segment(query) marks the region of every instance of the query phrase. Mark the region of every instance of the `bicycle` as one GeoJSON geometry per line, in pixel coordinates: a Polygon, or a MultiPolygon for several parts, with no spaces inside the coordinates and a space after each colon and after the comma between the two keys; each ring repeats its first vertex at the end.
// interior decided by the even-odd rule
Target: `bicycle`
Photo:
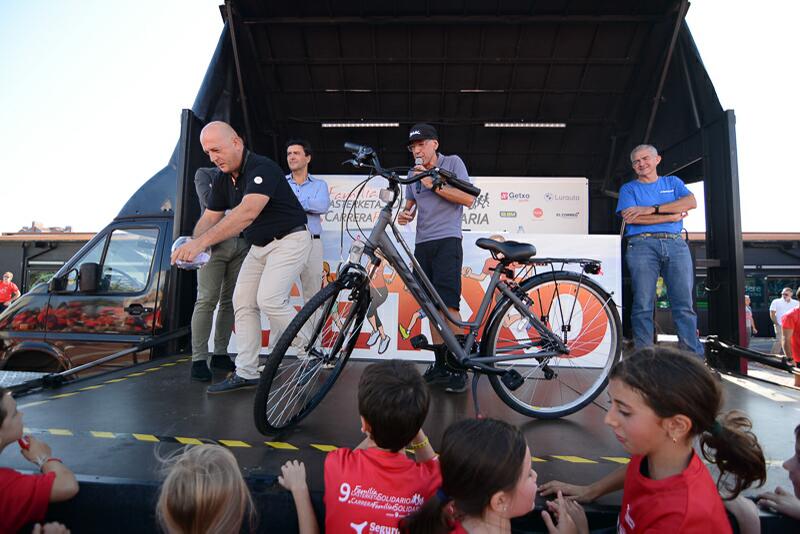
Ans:
{"type": "MultiPolygon", "coordinates": [[[[474,407],[479,414],[477,387],[481,375],[487,375],[495,392],[511,409],[528,416],[552,420],[575,412],[592,402],[606,386],[611,367],[618,361],[621,351],[621,323],[612,296],[586,275],[600,273],[600,261],[581,258],[535,258],[536,250],[532,244],[480,238],[475,245],[490,252],[498,262],[473,321],[453,317],[422,270],[393,222],[393,212],[400,196],[400,186],[414,183],[430,175],[434,188],[447,184],[477,196],[481,190],[436,167],[408,178],[382,167],[373,148],[345,142],[345,148],[354,155],[348,163],[371,170],[370,178],[382,175],[390,184],[379,193],[384,205],[367,239],[352,242],[348,260],[340,267],[337,277],[306,303],[277,342],[262,371],[254,405],[254,417],[258,431],[269,436],[296,425],[322,401],[343,370],[357,342],[370,301],[369,282],[372,270],[379,264],[377,250],[400,277],[429,319],[430,327],[440,333],[449,351],[447,365],[454,370],[473,370],[472,388],[474,407]],[[410,269],[387,232],[388,227],[414,268],[410,269]],[[445,323],[445,318],[468,332],[456,336],[445,323]],[[580,273],[563,270],[566,264],[579,264],[580,273]],[[524,266],[516,276],[510,265],[524,266]],[[365,255],[369,260],[366,267],[361,262],[365,255]]],[[[434,349],[422,334],[410,340],[416,349],[434,349]]]]}

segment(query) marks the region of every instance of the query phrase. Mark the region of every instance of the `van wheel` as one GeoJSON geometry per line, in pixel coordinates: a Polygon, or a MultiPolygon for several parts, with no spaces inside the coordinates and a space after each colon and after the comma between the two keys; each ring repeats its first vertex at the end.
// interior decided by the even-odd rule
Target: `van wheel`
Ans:
{"type": "Polygon", "coordinates": [[[9,359],[3,369],[6,371],[22,371],[46,373],[57,372],[64,370],[63,366],[55,358],[48,354],[41,352],[31,352],[23,352],[16,354],[9,359]]]}

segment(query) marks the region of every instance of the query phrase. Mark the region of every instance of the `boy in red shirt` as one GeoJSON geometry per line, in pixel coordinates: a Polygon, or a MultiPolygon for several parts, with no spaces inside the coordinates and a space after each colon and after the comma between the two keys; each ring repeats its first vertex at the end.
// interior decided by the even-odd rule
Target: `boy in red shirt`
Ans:
{"type": "MultiPolygon", "coordinates": [[[[25,475],[11,469],[0,468],[0,532],[16,532],[23,526],[31,522],[43,520],[50,502],[58,502],[70,499],[78,492],[78,484],[73,473],[58,459],[52,457],[51,449],[47,444],[31,437],[25,437],[25,448],[21,448],[22,455],[32,463],[38,466],[42,474],[38,475],[25,475]]],[[[0,387],[0,453],[7,445],[23,439],[22,413],[17,410],[15,401],[7,389],[0,387]]]]}
{"type": "MultiPolygon", "coordinates": [[[[328,453],[324,469],[325,491],[325,532],[397,532],[399,520],[417,510],[441,485],[441,475],[435,453],[421,427],[427,415],[429,403],[429,392],[421,376],[412,363],[396,360],[374,363],[366,368],[359,383],[358,396],[361,429],[368,437],[354,450],[342,448],[328,453]],[[407,446],[414,453],[415,461],[407,457],[404,450],[407,446]]],[[[298,464],[290,462],[283,466],[282,485],[294,493],[299,490],[307,492],[304,479],[300,485],[283,482],[292,479],[291,472],[298,464]]]]}

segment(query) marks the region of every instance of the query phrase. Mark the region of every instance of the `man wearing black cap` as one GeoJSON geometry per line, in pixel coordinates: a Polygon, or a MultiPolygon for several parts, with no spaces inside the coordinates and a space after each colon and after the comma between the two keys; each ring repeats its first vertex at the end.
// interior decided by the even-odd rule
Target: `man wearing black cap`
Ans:
{"type": "MultiPolygon", "coordinates": [[[[431,176],[406,187],[406,205],[398,216],[399,224],[404,225],[413,220],[418,210],[414,256],[453,315],[459,316],[461,290],[461,272],[463,256],[461,227],[463,208],[473,205],[475,197],[447,185],[433,190],[431,176]]],[[[455,155],[443,155],[437,151],[439,146],[438,133],[432,125],[420,122],[411,128],[408,140],[408,147],[415,160],[415,167],[408,172],[410,177],[435,167],[454,173],[461,180],[472,182],[461,158],[455,155]]],[[[432,342],[438,346],[435,352],[435,363],[424,373],[425,380],[431,385],[444,386],[447,392],[462,392],[466,390],[466,372],[449,372],[444,364],[447,351],[439,334],[432,330],[432,342]]],[[[463,333],[460,328],[450,323],[451,329],[456,333],[463,333]]]]}

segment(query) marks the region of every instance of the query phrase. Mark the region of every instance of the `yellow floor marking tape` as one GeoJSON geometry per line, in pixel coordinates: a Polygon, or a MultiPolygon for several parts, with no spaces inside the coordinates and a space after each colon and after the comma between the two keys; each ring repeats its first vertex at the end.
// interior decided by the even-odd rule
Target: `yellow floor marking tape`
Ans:
{"type": "Polygon", "coordinates": [[[71,436],[75,435],[69,430],[65,429],[48,429],[48,432],[53,435],[66,436],[71,436]]]}
{"type": "Polygon", "coordinates": [[[100,438],[110,438],[112,439],[116,437],[116,434],[112,432],[98,431],[90,431],[90,432],[93,437],[100,438]]]}
{"type": "Polygon", "coordinates": [[[276,449],[291,450],[298,450],[298,448],[288,443],[284,442],[271,442],[267,441],[269,442],[265,442],[265,444],[271,447],[276,449]]]}
{"type": "Polygon", "coordinates": [[[145,375],[145,372],[135,372],[137,373],[132,373],[125,376],[127,377],[136,377],[145,375]]]}
{"type": "Polygon", "coordinates": [[[605,457],[601,457],[602,459],[621,464],[628,464],[630,461],[630,459],[626,457],[607,457],[603,456],[605,457]]]}
{"type": "Polygon", "coordinates": [[[55,395],[50,397],[50,399],[57,399],[64,398],[76,395],[79,393],[77,392],[69,392],[71,393],[66,393],[55,395]]]}
{"type": "Polygon", "coordinates": [[[151,442],[157,442],[161,441],[154,435],[146,434],[141,434],[133,433],[132,436],[136,439],[140,441],[151,442]]]}
{"type": "Polygon", "coordinates": [[[329,452],[337,449],[338,447],[332,445],[316,444],[310,444],[310,446],[321,451],[325,452],[329,452]]]}
{"type": "Polygon", "coordinates": [[[596,461],[581,457],[577,456],[561,455],[550,455],[554,458],[572,463],[589,463],[593,464],[597,463],[596,461]]]}
{"type": "Polygon", "coordinates": [[[159,367],[155,367],[153,368],[149,368],[144,370],[144,372],[152,372],[159,371],[162,369],[159,367]]]}
{"type": "Polygon", "coordinates": [[[252,446],[247,443],[242,441],[234,440],[218,440],[219,442],[220,443],[228,447],[238,447],[249,448],[252,446]]]}
{"type": "Polygon", "coordinates": [[[533,456],[531,458],[532,463],[533,462],[547,462],[547,460],[545,459],[533,456]]]}
{"type": "Polygon", "coordinates": [[[116,379],[111,379],[104,382],[104,383],[108,384],[112,383],[116,383],[127,380],[127,378],[118,378],[116,379]]]}
{"type": "Polygon", "coordinates": [[[169,363],[165,363],[160,366],[162,367],[167,367],[176,365],[176,362],[171,362],[169,363]]]}
{"type": "Polygon", "coordinates": [[[103,387],[105,386],[101,384],[99,385],[94,385],[85,387],[80,389],[79,391],[86,391],[98,389],[103,387]]]}
{"type": "Polygon", "coordinates": [[[204,443],[198,439],[194,438],[179,437],[175,437],[176,441],[177,441],[182,444],[189,445],[200,445],[204,443]]]}

